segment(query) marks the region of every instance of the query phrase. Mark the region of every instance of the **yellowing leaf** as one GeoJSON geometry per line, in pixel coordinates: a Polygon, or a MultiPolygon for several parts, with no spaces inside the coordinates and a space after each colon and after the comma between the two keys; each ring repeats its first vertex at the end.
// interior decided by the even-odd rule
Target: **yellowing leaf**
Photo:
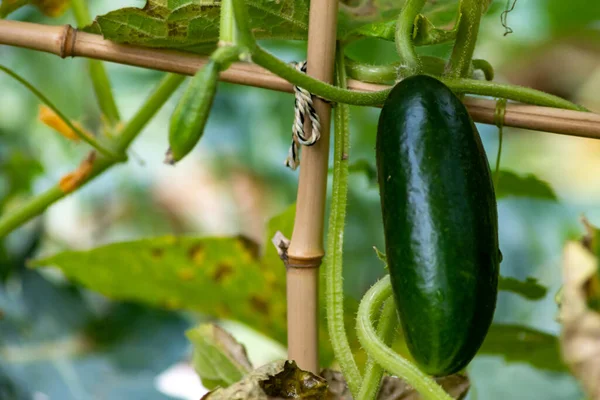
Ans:
{"type": "Polygon", "coordinates": [[[74,171],[62,177],[59,182],[59,186],[61,190],[65,193],[70,193],[76,189],[89,177],[93,170],[94,162],[96,158],[96,154],[93,150],[80,164],[78,168],[74,171]]]}
{"type": "MultiPolygon", "coordinates": [[[[38,118],[42,123],[55,130],[63,136],[68,139],[77,142],[82,139],[80,138],[71,127],[50,108],[44,105],[40,105],[39,109],[38,118]]],[[[93,136],[88,132],[77,122],[72,122],[73,125],[81,131],[90,136],[93,136]]]]}

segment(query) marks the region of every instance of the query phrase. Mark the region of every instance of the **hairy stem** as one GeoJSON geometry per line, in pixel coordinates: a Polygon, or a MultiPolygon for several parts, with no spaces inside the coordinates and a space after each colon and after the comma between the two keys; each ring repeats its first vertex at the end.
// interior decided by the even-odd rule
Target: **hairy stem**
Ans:
{"type": "Polygon", "coordinates": [[[403,379],[420,393],[425,400],[451,400],[452,398],[431,378],[418,369],[417,367],[396,353],[382,342],[372,325],[372,315],[378,313],[384,301],[392,296],[392,290],[389,275],[376,283],[365,295],[361,301],[359,308],[357,319],[357,332],[359,341],[367,353],[378,364],[386,370],[395,375],[403,379]]]}
{"type": "Polygon", "coordinates": [[[503,84],[492,82],[468,79],[455,79],[448,78],[440,80],[444,83],[453,91],[460,94],[473,94],[507,99],[529,104],[543,106],[581,111],[589,111],[583,107],[575,104],[564,99],[547,93],[533,89],[514,85],[503,84]]]}
{"type": "MultiPolygon", "coordinates": [[[[110,125],[114,127],[120,120],[120,114],[113,95],[111,85],[103,63],[97,60],[88,59],[87,62],[95,94],[102,113],[110,125]]],[[[71,7],[78,26],[82,27],[91,23],[91,19],[86,0],[71,0],[71,7]]]]}
{"type": "Polygon", "coordinates": [[[483,4],[488,0],[460,0],[459,13],[460,17],[456,36],[456,40],[449,60],[446,69],[446,75],[450,78],[459,78],[468,76],[471,63],[477,39],[480,22],[485,5],[483,4]]]}
{"type": "Polygon", "coordinates": [[[219,37],[220,45],[232,44],[235,43],[235,37],[236,27],[235,20],[233,12],[233,7],[232,0],[224,0],[221,2],[220,13],[220,28],[219,37]]]}
{"type": "Polygon", "coordinates": [[[375,92],[366,92],[352,91],[331,85],[311,77],[301,72],[259,47],[256,47],[252,54],[252,58],[255,63],[287,80],[291,83],[301,87],[316,95],[331,101],[354,105],[378,105],[384,102],[391,89],[387,89],[375,92]]]}
{"type": "Polygon", "coordinates": [[[425,0],[407,0],[404,5],[396,23],[395,40],[396,48],[402,62],[401,70],[399,71],[404,77],[419,73],[421,69],[421,62],[415,48],[413,41],[414,21],[417,16],[425,4],[425,0]]]}
{"type": "MultiPolygon", "coordinates": [[[[157,88],[150,96],[130,121],[124,127],[117,139],[116,148],[121,152],[125,152],[130,144],[183,81],[184,77],[179,75],[169,74],[159,84],[157,88]]],[[[0,217],[0,239],[12,231],[40,214],[51,205],[69,194],[62,191],[59,186],[56,185],[45,192],[31,199],[20,208],[0,217]]],[[[95,161],[92,171],[80,185],[80,187],[86,184],[118,162],[113,159],[101,157],[95,161]]]]}
{"type": "Polygon", "coordinates": [[[72,123],[69,118],[64,115],[49,99],[36,88],[26,80],[15,72],[4,66],[0,65],[0,70],[4,72],[22,84],[45,104],[56,113],[56,114],[79,138],[87,143],[102,154],[110,158],[121,162],[127,158],[123,155],[115,154],[111,149],[98,142],[93,136],[88,135],[83,132],[72,123]]]}
{"type": "Polygon", "coordinates": [[[235,19],[235,23],[237,30],[237,35],[236,39],[238,44],[247,48],[252,52],[257,46],[256,41],[252,33],[247,5],[244,0],[231,0],[232,4],[233,12],[235,19]]]}
{"type": "MultiPolygon", "coordinates": [[[[324,265],[326,286],[325,290],[328,330],[335,356],[340,366],[352,394],[356,396],[360,387],[361,377],[350,347],[344,325],[343,292],[343,244],[348,185],[349,123],[349,107],[343,103],[334,108],[334,146],[332,196],[329,222],[327,236],[327,260],[324,265]]],[[[338,85],[345,88],[346,82],[343,49],[338,48],[336,64],[338,85]]]]}
{"type": "MultiPolygon", "coordinates": [[[[378,324],[377,329],[377,335],[386,346],[390,346],[394,338],[398,322],[396,310],[396,305],[393,298],[390,297],[384,304],[378,324]]],[[[382,377],[384,372],[382,368],[376,363],[374,359],[370,357],[366,363],[364,378],[357,400],[375,400],[380,387],[382,377]]]]}

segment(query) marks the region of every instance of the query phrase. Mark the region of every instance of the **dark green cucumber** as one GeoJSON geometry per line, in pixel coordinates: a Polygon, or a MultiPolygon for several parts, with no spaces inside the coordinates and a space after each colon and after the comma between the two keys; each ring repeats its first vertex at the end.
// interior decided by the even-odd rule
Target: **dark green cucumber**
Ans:
{"type": "Polygon", "coordinates": [[[378,125],[376,155],[387,259],[394,295],[409,351],[421,369],[430,375],[441,376],[452,374],[464,368],[474,358],[486,335],[495,312],[500,257],[498,244],[497,209],[489,165],[478,132],[463,103],[443,83],[429,76],[417,75],[403,80],[392,89],[382,109],[378,125]]]}

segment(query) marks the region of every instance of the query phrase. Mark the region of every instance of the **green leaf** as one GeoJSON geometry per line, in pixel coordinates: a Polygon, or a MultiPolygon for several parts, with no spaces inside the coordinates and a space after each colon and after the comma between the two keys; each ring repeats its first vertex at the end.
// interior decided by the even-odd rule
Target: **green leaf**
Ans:
{"type": "Polygon", "coordinates": [[[507,170],[500,170],[496,190],[496,195],[498,199],[509,197],[522,197],[542,199],[554,201],[558,201],[555,193],[551,186],[546,182],[531,174],[523,176],[507,170]]]}
{"type": "Polygon", "coordinates": [[[77,288],[67,284],[50,282],[37,271],[25,270],[11,278],[8,287],[19,287],[17,291],[0,289],[0,306],[2,313],[0,324],[0,399],[31,399],[34,393],[44,393],[48,398],[66,400],[97,399],[129,399],[164,400],[168,397],[160,393],[155,386],[155,377],[185,358],[189,344],[182,333],[189,326],[185,319],[175,313],[162,311],[132,304],[114,304],[98,297],[83,296],[77,288]]]}
{"type": "MultiPolygon", "coordinates": [[[[102,34],[105,38],[116,42],[140,45],[153,48],[165,48],[176,49],[203,54],[207,54],[215,48],[219,37],[220,1],[212,0],[148,0],[143,8],[122,8],[97,17],[93,25],[83,29],[89,32],[102,34]]],[[[259,39],[306,39],[308,30],[308,0],[247,0],[249,15],[254,34],[259,39]]]]}
{"type": "Polygon", "coordinates": [[[501,356],[508,362],[522,362],[527,363],[538,369],[557,372],[566,372],[567,368],[563,362],[560,353],[558,337],[530,328],[518,325],[504,324],[493,324],[490,329],[480,350],[479,354],[497,355],[501,356]]]}
{"type": "Polygon", "coordinates": [[[239,343],[228,333],[217,325],[211,324],[203,324],[187,331],[186,335],[193,344],[194,348],[193,353],[193,364],[205,387],[212,390],[218,386],[226,387],[240,380],[253,369],[246,353],[244,346],[239,343]]]}
{"type": "Polygon", "coordinates": [[[545,297],[547,293],[547,288],[538,283],[537,279],[528,276],[525,281],[519,281],[518,279],[511,277],[506,277],[500,276],[499,281],[499,290],[511,292],[519,295],[529,300],[539,300],[545,297]]]}

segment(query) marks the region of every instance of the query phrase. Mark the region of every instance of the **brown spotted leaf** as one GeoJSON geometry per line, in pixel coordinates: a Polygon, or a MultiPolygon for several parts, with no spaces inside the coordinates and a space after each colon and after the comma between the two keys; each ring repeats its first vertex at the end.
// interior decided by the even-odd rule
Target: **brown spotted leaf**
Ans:
{"type": "Polygon", "coordinates": [[[200,377],[205,388],[212,389],[218,386],[226,387],[240,380],[253,369],[247,355],[245,347],[239,343],[225,330],[214,324],[203,324],[187,331],[186,335],[193,345],[193,364],[196,371],[200,377]]]}
{"type": "MultiPolygon", "coordinates": [[[[70,279],[114,299],[141,302],[170,309],[193,310],[214,317],[239,321],[284,343],[286,336],[285,269],[272,246],[268,246],[261,257],[258,245],[245,237],[187,237],[166,236],[127,242],[114,243],[86,251],[68,251],[43,259],[34,261],[31,266],[56,266],[70,279]]],[[[291,207],[282,214],[272,219],[267,234],[272,235],[276,229],[290,235],[295,207],[291,207]]]]}
{"type": "Polygon", "coordinates": [[[563,358],[573,373],[581,383],[589,399],[600,400],[600,313],[590,307],[590,283],[596,279],[599,268],[597,255],[582,244],[577,242],[570,242],[565,246],[563,265],[563,287],[561,293],[561,299],[559,319],[562,325],[560,341],[563,358]]]}

